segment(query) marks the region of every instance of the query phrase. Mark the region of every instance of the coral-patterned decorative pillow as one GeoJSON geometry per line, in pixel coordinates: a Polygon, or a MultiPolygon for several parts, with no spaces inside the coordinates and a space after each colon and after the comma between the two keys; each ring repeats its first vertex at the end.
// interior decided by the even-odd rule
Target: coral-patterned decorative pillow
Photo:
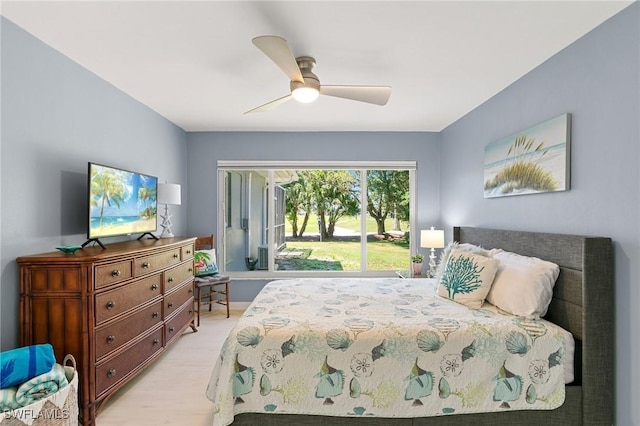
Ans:
{"type": "Polygon", "coordinates": [[[456,248],[452,249],[441,277],[440,277],[437,290],[438,295],[452,300],[474,309],[479,309],[482,305],[490,290],[499,264],[498,260],[478,254],[456,248]]]}

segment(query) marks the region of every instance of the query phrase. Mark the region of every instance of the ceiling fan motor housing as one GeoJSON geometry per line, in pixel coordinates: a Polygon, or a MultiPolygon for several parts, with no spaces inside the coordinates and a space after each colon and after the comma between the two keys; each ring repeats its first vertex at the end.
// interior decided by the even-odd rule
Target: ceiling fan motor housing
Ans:
{"type": "Polygon", "coordinates": [[[295,58],[299,68],[305,82],[293,81],[290,82],[290,88],[292,92],[296,89],[303,87],[307,87],[312,88],[318,91],[320,90],[320,85],[319,78],[311,71],[316,63],[314,58],[306,56],[295,58]]]}

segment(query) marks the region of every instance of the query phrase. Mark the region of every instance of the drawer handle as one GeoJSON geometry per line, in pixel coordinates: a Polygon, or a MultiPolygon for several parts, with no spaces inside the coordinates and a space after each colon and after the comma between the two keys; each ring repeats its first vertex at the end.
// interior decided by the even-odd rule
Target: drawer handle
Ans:
{"type": "Polygon", "coordinates": [[[179,257],[177,253],[176,255],[174,252],[173,257],[175,259],[177,259],[179,257]]]}
{"type": "Polygon", "coordinates": [[[189,310],[189,315],[192,315],[193,313],[193,311],[191,310],[189,310]]]}
{"type": "Polygon", "coordinates": [[[142,268],[144,269],[148,269],[150,267],[150,263],[149,262],[145,262],[142,264],[142,268]]]}
{"type": "Polygon", "coordinates": [[[168,305],[169,308],[173,307],[173,303],[171,302],[169,302],[168,305]]]}
{"type": "Polygon", "coordinates": [[[151,286],[151,290],[156,290],[158,289],[158,285],[156,284],[154,284],[151,286]]]}
{"type": "Polygon", "coordinates": [[[174,281],[173,277],[169,277],[167,281],[170,283],[174,281]]]}
{"type": "Polygon", "coordinates": [[[188,272],[193,272],[193,268],[189,267],[191,268],[188,268],[188,272]]]}
{"type": "Polygon", "coordinates": [[[109,309],[109,310],[114,308],[115,306],[115,302],[113,301],[108,301],[106,305],[107,309],[109,309]]]}
{"type": "Polygon", "coordinates": [[[189,250],[186,250],[186,252],[187,254],[191,254],[191,250],[187,249],[189,250]]]}
{"type": "Polygon", "coordinates": [[[113,270],[111,274],[113,278],[114,277],[119,277],[121,273],[120,270],[113,270]]]}
{"type": "Polygon", "coordinates": [[[156,311],[155,310],[152,314],[152,318],[157,318],[159,315],[160,314],[156,311]]]}
{"type": "Polygon", "coordinates": [[[191,288],[189,288],[188,291],[189,294],[193,293],[193,289],[191,288]]]}
{"type": "Polygon", "coordinates": [[[116,374],[116,369],[110,369],[107,374],[107,377],[114,377],[116,374]]]}
{"type": "Polygon", "coordinates": [[[115,336],[113,335],[109,335],[106,340],[108,344],[110,344],[114,342],[115,340],[115,336]]]}
{"type": "Polygon", "coordinates": [[[174,332],[175,330],[175,328],[174,327],[170,327],[169,330],[169,332],[174,332]]]}
{"type": "Polygon", "coordinates": [[[159,338],[158,340],[157,338],[153,340],[153,344],[154,346],[159,344],[160,340],[159,342],[159,338]]]}

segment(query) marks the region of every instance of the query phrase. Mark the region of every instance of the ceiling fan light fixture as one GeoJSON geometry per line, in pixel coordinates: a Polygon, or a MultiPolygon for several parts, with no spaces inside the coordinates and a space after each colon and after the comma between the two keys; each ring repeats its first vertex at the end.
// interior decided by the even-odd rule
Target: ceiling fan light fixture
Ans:
{"type": "Polygon", "coordinates": [[[293,89],[292,94],[293,98],[299,102],[304,103],[310,103],[316,100],[319,96],[319,92],[317,88],[304,86],[293,89]]]}

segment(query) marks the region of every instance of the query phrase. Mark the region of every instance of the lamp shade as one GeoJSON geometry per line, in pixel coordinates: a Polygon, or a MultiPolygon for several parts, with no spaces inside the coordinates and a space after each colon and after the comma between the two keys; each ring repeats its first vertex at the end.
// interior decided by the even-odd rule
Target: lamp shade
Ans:
{"type": "Polygon", "coordinates": [[[157,200],[159,204],[177,205],[181,205],[181,186],[178,184],[158,183],[158,189],[157,200]]]}
{"type": "Polygon", "coordinates": [[[424,248],[442,248],[445,246],[444,241],[444,230],[435,230],[432,226],[430,230],[421,230],[420,246],[424,248]]]}

